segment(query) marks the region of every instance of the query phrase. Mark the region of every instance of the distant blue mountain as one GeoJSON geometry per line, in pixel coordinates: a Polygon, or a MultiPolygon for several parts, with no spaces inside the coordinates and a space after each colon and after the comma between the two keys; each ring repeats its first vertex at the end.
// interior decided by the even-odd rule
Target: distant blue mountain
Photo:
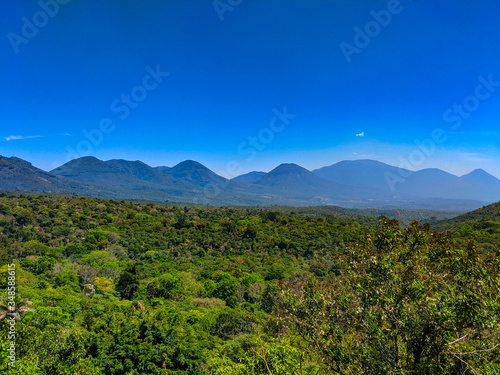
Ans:
{"type": "Polygon", "coordinates": [[[182,180],[199,187],[204,187],[208,184],[214,184],[218,186],[223,186],[228,184],[228,180],[216,174],[200,163],[192,160],[187,160],[178,164],[171,168],[163,170],[163,173],[176,179],[182,180]]]}
{"type": "Polygon", "coordinates": [[[252,183],[254,182],[266,174],[266,172],[254,171],[236,177],[232,179],[232,181],[240,183],[252,183]]]}
{"type": "Polygon", "coordinates": [[[47,173],[18,158],[0,157],[0,190],[55,192],[100,196],[109,198],[195,202],[218,205],[236,204],[247,205],[285,204],[290,205],[337,205],[347,207],[390,207],[456,210],[470,210],[500,200],[500,180],[480,169],[459,177],[437,169],[426,169],[418,171],[410,171],[372,160],[343,161],[311,172],[296,164],[282,164],[268,172],[251,172],[230,180],[221,177],[199,162],[186,160],[173,167],[152,167],[140,161],[130,161],[118,159],[103,161],[93,157],[84,157],[73,160],[47,173]]]}
{"type": "Polygon", "coordinates": [[[500,180],[482,170],[476,170],[467,175],[459,177],[438,169],[425,169],[418,171],[412,171],[392,166],[373,160],[356,160],[352,161],[344,161],[312,171],[318,176],[331,181],[352,186],[363,186],[370,189],[375,189],[395,197],[446,198],[447,199],[474,200],[491,203],[500,200],[500,180]]]}
{"type": "Polygon", "coordinates": [[[481,169],[477,169],[459,178],[471,187],[469,189],[471,196],[479,196],[483,197],[488,201],[495,201],[499,199],[498,197],[500,190],[500,180],[489,174],[481,169]]]}
{"type": "Polygon", "coordinates": [[[68,178],[73,180],[118,188],[134,190],[150,190],[167,191],[173,194],[178,195],[180,191],[186,191],[195,192],[200,190],[185,181],[179,180],[165,174],[151,167],[140,161],[112,160],[105,162],[93,157],[88,156],[72,160],[65,164],[51,171],[51,174],[68,178]]]}
{"type": "Polygon", "coordinates": [[[168,167],[169,166],[158,166],[153,168],[161,172],[163,172],[167,171],[172,168],[168,167]]]}
{"type": "Polygon", "coordinates": [[[362,186],[370,189],[374,189],[387,192],[389,194],[393,193],[391,186],[392,180],[399,181],[404,176],[408,176],[414,173],[408,170],[391,166],[375,160],[353,160],[349,161],[342,161],[335,164],[311,171],[316,175],[325,179],[331,181],[341,184],[352,186],[362,186]]]}

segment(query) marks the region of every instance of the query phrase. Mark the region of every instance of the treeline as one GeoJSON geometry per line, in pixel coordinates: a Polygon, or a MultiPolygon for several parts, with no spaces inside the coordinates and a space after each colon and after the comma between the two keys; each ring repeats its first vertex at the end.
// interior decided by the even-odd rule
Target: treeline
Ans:
{"type": "Polygon", "coordinates": [[[462,247],[448,234],[438,234],[416,223],[404,230],[389,219],[346,220],[342,215],[309,215],[291,211],[251,208],[207,208],[164,206],[82,198],[0,195],[0,303],[7,308],[8,265],[16,264],[16,311],[6,311],[2,317],[16,315],[16,367],[10,369],[7,349],[9,324],[5,318],[0,325],[0,370],[23,374],[293,374],[473,373],[499,371],[498,322],[500,307],[498,298],[500,257],[497,251],[485,251],[472,243],[462,247]]]}

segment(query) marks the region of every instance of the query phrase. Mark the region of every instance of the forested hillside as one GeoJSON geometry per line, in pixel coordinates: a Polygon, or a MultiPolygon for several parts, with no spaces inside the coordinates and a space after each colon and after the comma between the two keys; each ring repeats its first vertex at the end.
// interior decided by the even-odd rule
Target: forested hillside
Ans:
{"type": "Polygon", "coordinates": [[[471,240],[473,240],[479,244],[484,251],[492,252],[500,246],[500,201],[484,207],[450,219],[437,222],[434,228],[439,231],[449,230],[460,243],[464,244],[471,240]]]}
{"type": "Polygon", "coordinates": [[[8,195],[0,195],[0,303],[5,307],[0,326],[0,370],[21,374],[170,374],[402,374],[411,373],[454,374],[499,373],[500,255],[498,245],[485,249],[470,242],[462,246],[448,233],[443,235],[415,222],[404,230],[396,220],[349,216],[345,213],[299,213],[290,209],[280,210],[248,208],[164,206],[82,198],[8,195]],[[16,368],[9,367],[8,332],[15,317],[16,368]],[[16,311],[7,311],[12,273],[15,264],[16,311]]]}

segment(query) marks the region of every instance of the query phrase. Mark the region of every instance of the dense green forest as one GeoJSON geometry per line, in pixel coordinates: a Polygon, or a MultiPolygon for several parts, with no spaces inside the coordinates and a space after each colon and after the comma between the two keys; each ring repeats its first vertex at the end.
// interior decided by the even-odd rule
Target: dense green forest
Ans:
{"type": "Polygon", "coordinates": [[[428,224],[400,223],[396,220],[322,209],[296,209],[171,206],[82,198],[14,195],[0,195],[0,307],[4,310],[0,327],[0,370],[5,373],[37,375],[70,374],[131,374],[135,375],[210,374],[500,374],[500,228],[498,205],[478,217],[441,223],[436,232],[428,224]],[[15,340],[15,368],[8,350],[11,341],[15,340]],[[9,310],[9,302],[15,302],[15,311],[9,310]],[[15,338],[8,339],[15,325],[15,338]]]}
{"type": "Polygon", "coordinates": [[[443,221],[438,221],[434,227],[436,230],[441,231],[450,230],[454,235],[454,237],[459,243],[464,244],[472,239],[479,244],[482,249],[487,252],[494,252],[498,247],[500,243],[500,202],[498,202],[453,218],[443,221]]]}

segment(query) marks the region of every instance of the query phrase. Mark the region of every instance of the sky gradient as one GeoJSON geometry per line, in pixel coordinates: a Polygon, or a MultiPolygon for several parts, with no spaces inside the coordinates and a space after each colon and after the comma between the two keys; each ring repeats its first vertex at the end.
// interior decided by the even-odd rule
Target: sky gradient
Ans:
{"type": "Polygon", "coordinates": [[[500,3],[495,0],[476,2],[449,0],[354,1],[320,0],[309,1],[247,0],[215,1],[73,0],[5,1],[0,6],[3,21],[0,26],[0,155],[18,156],[47,171],[77,156],[92,155],[104,160],[119,158],[143,161],[151,165],[172,165],[191,158],[228,177],[254,170],[267,171],[283,162],[293,162],[311,169],[350,159],[373,159],[414,170],[436,167],[461,176],[479,167],[500,178],[500,23],[500,3]]]}

